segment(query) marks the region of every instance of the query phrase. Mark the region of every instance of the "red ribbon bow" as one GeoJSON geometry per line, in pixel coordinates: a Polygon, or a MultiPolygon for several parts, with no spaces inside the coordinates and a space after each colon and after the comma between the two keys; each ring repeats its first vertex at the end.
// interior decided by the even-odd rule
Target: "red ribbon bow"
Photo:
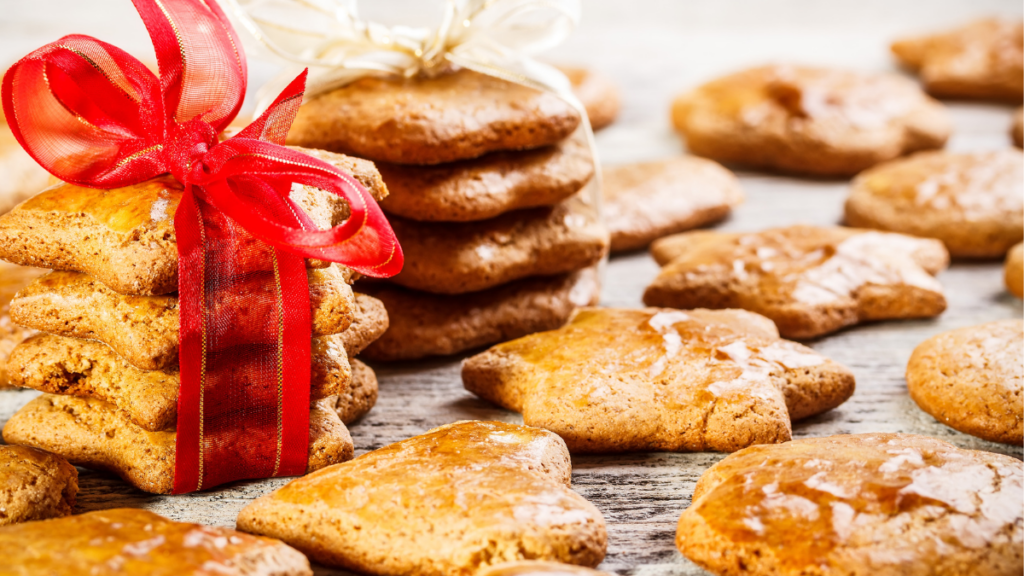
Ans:
{"type": "Polygon", "coordinates": [[[306,73],[295,79],[261,117],[229,140],[218,142],[218,135],[235,118],[245,95],[247,69],[239,38],[214,0],[133,0],[154,44],[160,71],[159,78],[127,52],[88,36],[72,35],[36,50],[13,66],[3,78],[3,108],[13,133],[28,153],[49,172],[68,183],[106,189],[133,185],[169,172],[186,187],[174,219],[179,265],[181,383],[177,427],[175,492],[186,492],[237,479],[301,474],[306,470],[310,379],[310,310],[304,258],[338,262],[368,276],[387,277],[400,271],[404,258],[392,230],[371,195],[349,175],[324,162],[282,146],[301,102],[306,73]],[[339,226],[322,231],[289,196],[296,183],[344,197],[351,216],[339,226]],[[227,318],[210,314],[214,301],[223,302],[226,296],[237,318],[252,310],[271,310],[270,314],[250,314],[244,338],[228,337],[227,318]],[[255,278],[265,290],[251,290],[255,278]]]}

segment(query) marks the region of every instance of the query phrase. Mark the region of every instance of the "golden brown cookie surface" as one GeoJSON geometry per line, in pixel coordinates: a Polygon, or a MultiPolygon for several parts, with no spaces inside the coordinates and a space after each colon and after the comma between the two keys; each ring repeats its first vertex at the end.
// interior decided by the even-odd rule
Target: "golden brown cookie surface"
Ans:
{"type": "Polygon", "coordinates": [[[664,267],[643,295],[646,305],[680,308],[743,308],[771,317],[785,338],[812,338],[864,321],[938,316],[947,304],[941,286],[933,276],[948,266],[948,253],[939,241],[896,234],[849,228],[799,225],[744,234],[696,231],[663,238],[652,245],[651,252],[664,267]]]}
{"type": "MultiPolygon", "coordinates": [[[[0,217],[0,258],[22,265],[83,272],[123,295],[151,295],[168,294],[177,290],[177,248],[173,223],[173,218],[183,192],[183,186],[168,175],[135,185],[109,190],[101,190],[60,183],[49,188],[0,217]]],[[[304,187],[293,191],[291,197],[322,228],[330,227],[340,218],[347,216],[348,207],[324,192],[304,187]]],[[[320,158],[344,169],[359,169],[353,175],[379,200],[387,193],[372,163],[316,150],[320,158]]],[[[241,266],[252,271],[256,268],[242,261],[241,266]]],[[[326,262],[315,267],[326,267],[326,262]]]]}
{"type": "MultiPolygon", "coordinates": [[[[126,361],[143,370],[173,369],[177,366],[179,338],[178,300],[175,295],[153,296],[126,296],[109,289],[103,284],[82,273],[56,271],[34,281],[21,291],[11,303],[11,319],[18,324],[57,335],[95,340],[105,343],[126,361]]],[[[328,268],[307,270],[313,336],[325,336],[345,331],[353,318],[354,298],[351,288],[334,266],[328,268]]],[[[276,316],[273,310],[254,305],[244,308],[228,307],[222,299],[211,303],[212,314],[227,319],[226,326],[242,329],[276,316]]],[[[272,286],[252,277],[253,283],[243,282],[238,287],[247,294],[272,286]]],[[[253,302],[271,302],[267,299],[253,302]]]]}
{"type": "Polygon", "coordinates": [[[1019,148],[1024,147],[1024,108],[1018,108],[1014,114],[1011,129],[1011,137],[1014,144],[1019,148]]]}
{"type": "Polygon", "coordinates": [[[418,359],[430,356],[444,356],[562,326],[577,306],[596,305],[601,294],[596,269],[586,269],[572,274],[549,277],[528,278],[479,292],[459,295],[439,295],[414,291],[398,287],[381,285],[368,288],[387,308],[392,319],[387,332],[366,349],[365,355],[368,359],[385,361],[418,359]]]}
{"type": "Polygon", "coordinates": [[[1024,26],[1019,18],[1015,21],[990,18],[976,21],[946,32],[899,40],[892,44],[891,50],[900,62],[918,72],[926,88],[931,94],[942,97],[988,99],[1019,102],[1024,98],[1024,26]]]}
{"type": "MultiPolygon", "coordinates": [[[[36,389],[45,392],[102,400],[113,404],[136,425],[147,431],[155,432],[172,428],[176,422],[180,379],[177,366],[164,370],[141,370],[126,362],[109,347],[99,342],[40,333],[24,341],[12,353],[8,362],[9,376],[12,385],[36,389]]],[[[344,393],[350,382],[351,371],[341,335],[313,338],[311,348],[310,398],[319,399],[344,393]]],[[[258,366],[238,366],[237,373],[241,376],[250,370],[259,370],[258,366]]]]}
{"type": "Polygon", "coordinates": [[[799,344],[781,339],[770,319],[742,310],[603,309],[587,308],[579,310],[564,327],[500,344],[463,362],[462,378],[466,389],[503,407],[522,413],[525,423],[553,431],[563,438],[573,453],[639,451],[734,451],[753,444],[789,441],[792,421],[837,407],[853,393],[854,377],[847,369],[799,344]]]}
{"type": "Polygon", "coordinates": [[[1004,280],[1008,291],[1019,298],[1024,298],[1024,244],[1016,244],[1008,253],[1004,266],[1004,280]]]}
{"type": "Polygon", "coordinates": [[[357,293],[355,297],[356,309],[352,325],[338,336],[350,358],[356,356],[378,339],[388,330],[390,323],[389,315],[383,303],[378,299],[367,294],[357,293]]]}
{"type": "Polygon", "coordinates": [[[61,457],[38,449],[22,446],[0,445],[0,522],[0,526],[71,515],[75,506],[78,487],[78,471],[61,457]]]}
{"type": "Polygon", "coordinates": [[[583,139],[572,137],[551,146],[525,151],[492,153],[476,159],[433,166],[413,166],[382,163],[378,166],[390,192],[380,205],[386,212],[412,220],[461,222],[485,220],[513,210],[553,205],[565,200],[582,189],[592,176],[594,170],[589,149],[583,139]]]}
{"type": "Polygon", "coordinates": [[[566,66],[557,66],[571,82],[574,93],[586,110],[593,130],[599,130],[608,126],[614,122],[619,113],[621,106],[621,97],[619,89],[611,79],[601,73],[585,68],[566,66]]]}
{"type": "Polygon", "coordinates": [[[1024,338],[1024,323],[1020,320],[1004,320],[959,329],[937,335],[925,341],[914,350],[907,367],[906,376],[909,393],[918,406],[944,424],[960,431],[992,441],[1017,445],[1024,443],[1024,338]]]}
{"type": "MultiPolygon", "coordinates": [[[[43,394],[22,407],[3,427],[3,439],[10,444],[34,447],[60,455],[76,466],[112,472],[139,490],[159,494],[169,494],[173,489],[176,432],[172,430],[153,432],[141,428],[115,407],[101,400],[43,394]]],[[[311,405],[307,473],[352,458],[354,449],[348,430],[340,420],[331,402],[334,398],[327,398],[311,405]]]]}
{"type": "Polygon", "coordinates": [[[923,152],[876,166],[857,176],[852,183],[845,209],[846,223],[852,226],[885,230],[942,240],[953,257],[980,258],[1003,257],[1009,249],[1024,238],[1024,156],[1018,148],[998,151],[969,153],[923,152]]]}
{"type": "Polygon", "coordinates": [[[71,517],[0,528],[0,554],[8,568],[4,573],[13,576],[77,576],[81,575],[170,576],[215,574],[219,576],[313,576],[308,561],[301,553],[276,540],[256,537],[223,527],[175,522],[144,510],[123,508],[92,512],[71,517]]]}
{"type": "Polygon", "coordinates": [[[320,563],[373,574],[470,575],[490,565],[529,558],[595,566],[603,559],[606,542],[605,522],[596,508],[569,488],[571,466],[565,446],[555,435],[535,428],[495,422],[461,422],[441,427],[296,480],[246,506],[237,519],[240,530],[280,538],[320,563]]]}
{"type": "Polygon", "coordinates": [[[47,270],[18,266],[0,260],[0,390],[11,387],[6,369],[6,363],[13,349],[26,338],[33,335],[36,331],[16,325],[10,317],[10,304],[17,293],[34,280],[47,272],[47,270]]]}
{"type": "Polygon", "coordinates": [[[598,262],[607,251],[609,240],[607,231],[581,198],[574,197],[554,207],[533,209],[508,213],[488,221],[463,223],[434,223],[416,222],[394,218],[391,223],[404,251],[405,263],[403,271],[388,281],[416,290],[440,294],[462,294],[484,290],[526,277],[562,274],[588,267],[598,262]]]}
{"type": "Polygon", "coordinates": [[[791,172],[829,176],[852,175],[870,166],[918,150],[943,147],[951,129],[950,120],[943,106],[922,93],[914,83],[897,75],[861,73],[843,70],[780,65],[749,69],[712,81],[676,99],[672,109],[673,124],[686,138],[688,149],[695,154],[720,161],[791,172]]]}
{"type": "Polygon", "coordinates": [[[680,157],[667,160],[616,166],[605,168],[603,174],[605,222],[611,234],[611,251],[633,250],[645,247],[657,238],[712,223],[726,217],[732,209],[743,201],[744,195],[735,176],[717,163],[696,157],[680,157]]]}
{"type": "Polygon", "coordinates": [[[798,440],[779,445],[751,447],[731,455],[706,471],[697,484],[692,505],[680,516],[675,544],[686,557],[713,573],[722,575],[829,576],[864,574],[884,576],[972,574],[990,576],[1021,573],[1024,534],[1022,512],[1022,468],[1019,461],[1006,455],[960,449],[948,443],[923,436],[903,434],[860,434],[798,440]]]}
{"type": "Polygon", "coordinates": [[[553,144],[569,136],[579,124],[579,116],[571,107],[556,96],[467,70],[461,70],[435,77],[400,80],[365,78],[311,100],[302,106],[288,136],[290,144],[347,153],[377,161],[405,164],[436,164],[478,157],[488,152],[534,148],[553,144]]]}

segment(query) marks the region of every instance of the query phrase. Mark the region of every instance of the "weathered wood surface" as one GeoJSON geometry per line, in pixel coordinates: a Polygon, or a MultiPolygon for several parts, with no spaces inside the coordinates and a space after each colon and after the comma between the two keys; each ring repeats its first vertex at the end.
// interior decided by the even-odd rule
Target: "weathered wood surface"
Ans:
{"type": "MultiPolygon", "coordinates": [[[[1001,13],[1019,16],[1022,7],[1015,0],[894,2],[879,0],[809,1],[785,0],[763,1],[585,0],[585,22],[577,34],[551,58],[594,65],[614,77],[623,88],[625,107],[618,123],[598,136],[603,161],[610,163],[658,158],[680,153],[681,145],[668,126],[668,103],[677,91],[715,74],[769,59],[838,64],[868,69],[891,69],[885,42],[898,33],[941,26],[976,14],[1001,13]]],[[[858,432],[913,432],[946,439],[962,447],[990,450],[1022,457],[1022,449],[985,442],[946,428],[918,409],[908,396],[903,375],[907,359],[916,344],[939,332],[996,319],[1022,317],[1021,303],[1003,291],[1001,263],[957,263],[939,277],[947,291],[949,310],[936,320],[882,323],[858,327],[811,343],[814,348],[853,369],[858,381],[854,397],[838,409],[794,425],[796,438],[858,432]]],[[[704,470],[723,456],[719,454],[655,454],[574,457],[574,488],[603,511],[609,530],[608,556],[602,568],[623,574],[697,575],[705,573],[679,555],[673,544],[677,516],[689,504],[694,484],[704,470]]],[[[518,416],[482,401],[464,391],[459,380],[459,358],[387,366],[375,365],[381,380],[380,401],[368,417],[350,428],[359,454],[459,419],[521,420],[518,416]]],[[[0,62],[12,60],[27,51],[69,32],[86,32],[144,54],[145,38],[126,0],[79,2],[68,0],[5,1],[0,23],[0,62]]],[[[829,224],[839,222],[847,181],[808,180],[739,171],[748,200],[722,228],[732,230],[750,230],[798,222],[829,224]]],[[[108,475],[82,471],[78,512],[125,506],[141,506],[175,519],[230,526],[245,503],[285,483],[281,480],[247,482],[195,495],[171,497],[142,494],[108,475]]],[[[1007,147],[1011,107],[951,102],[957,130],[950,147],[961,151],[1007,147]]],[[[658,269],[644,252],[613,258],[608,266],[603,303],[616,306],[638,306],[643,289],[658,269]]],[[[0,423],[36,394],[32,391],[0,392],[0,423]]],[[[378,17],[391,5],[421,12],[422,1],[363,2],[378,17]]],[[[268,78],[274,66],[256,63],[253,68],[253,86],[268,78]]],[[[342,573],[320,568],[324,575],[342,573]]]]}

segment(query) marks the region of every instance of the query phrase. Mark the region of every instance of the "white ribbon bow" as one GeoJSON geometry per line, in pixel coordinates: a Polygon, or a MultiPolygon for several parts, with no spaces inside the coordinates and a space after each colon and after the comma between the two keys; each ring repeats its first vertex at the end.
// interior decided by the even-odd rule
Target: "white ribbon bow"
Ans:
{"type": "MultiPolygon", "coordinates": [[[[226,0],[244,26],[270,51],[287,61],[310,70],[305,95],[309,99],[369,75],[412,77],[418,75],[432,76],[442,73],[454,65],[557,94],[582,111],[565,76],[555,68],[531,59],[536,54],[560,44],[572,32],[580,17],[580,0],[446,0],[443,22],[436,30],[403,26],[390,27],[358,19],[356,0],[226,0]]],[[[261,91],[258,114],[285,83],[295,76],[296,70],[290,70],[261,91]]]]}

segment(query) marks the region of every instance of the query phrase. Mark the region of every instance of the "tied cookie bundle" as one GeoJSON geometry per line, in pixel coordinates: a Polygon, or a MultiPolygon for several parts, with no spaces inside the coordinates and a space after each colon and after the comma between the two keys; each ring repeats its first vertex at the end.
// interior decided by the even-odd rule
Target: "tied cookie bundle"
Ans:
{"type": "Polygon", "coordinates": [[[599,215],[599,187],[591,129],[585,109],[573,95],[571,82],[558,70],[530,59],[530,55],[559,43],[572,28],[579,16],[578,0],[556,2],[451,0],[439,29],[387,28],[358,18],[352,3],[302,2],[291,0],[233,0],[238,16],[267,48],[297,65],[310,67],[310,83],[287,141],[291,144],[356,155],[374,160],[391,192],[382,202],[406,256],[404,270],[386,282],[367,283],[365,291],[383,301],[391,320],[389,330],[365,352],[370,359],[395,360],[450,354],[561,326],[575,307],[597,303],[599,288],[594,267],[608,251],[609,237],[599,215]]]}
{"type": "Polygon", "coordinates": [[[3,110],[19,142],[36,161],[61,181],[0,217],[0,258],[16,264],[52,269],[20,291],[9,305],[13,322],[42,332],[17,345],[5,366],[10,383],[46,392],[15,413],[3,429],[5,442],[49,450],[76,465],[112,471],[137,488],[154,493],[187,493],[239,479],[297,475],[352,458],[353,444],[345,424],[368,410],[376,397],[376,381],[370,369],[349,359],[387,328],[380,302],[354,295],[349,283],[358,275],[390,276],[402,269],[403,253],[376,202],[388,193],[372,162],[331,153],[283,146],[303,94],[304,73],[290,83],[256,121],[230,138],[220,134],[236,116],[245,93],[247,70],[240,42],[225,15],[213,0],[133,0],[157,50],[159,78],[126,52],[87,36],[71,35],[37,50],[14,65],[3,78],[3,110]]]}

